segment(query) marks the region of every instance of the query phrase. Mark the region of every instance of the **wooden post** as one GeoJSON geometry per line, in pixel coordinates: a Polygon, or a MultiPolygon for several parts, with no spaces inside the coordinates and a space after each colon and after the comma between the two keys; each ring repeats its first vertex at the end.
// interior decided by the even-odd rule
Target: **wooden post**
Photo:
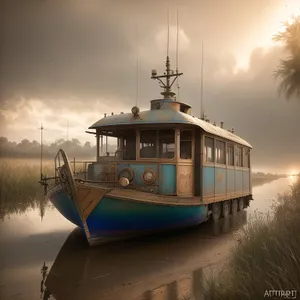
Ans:
{"type": "Polygon", "coordinates": [[[101,137],[101,145],[100,148],[101,146],[100,150],[100,154],[102,157],[103,153],[103,135],[99,136],[101,137]]]}
{"type": "Polygon", "coordinates": [[[96,145],[97,153],[96,157],[97,155],[96,159],[98,162],[99,154],[99,149],[100,151],[99,146],[99,135],[97,132],[96,139],[96,145]]]}
{"type": "Polygon", "coordinates": [[[105,150],[106,154],[107,156],[108,150],[108,137],[106,133],[106,152],[105,150]]]}

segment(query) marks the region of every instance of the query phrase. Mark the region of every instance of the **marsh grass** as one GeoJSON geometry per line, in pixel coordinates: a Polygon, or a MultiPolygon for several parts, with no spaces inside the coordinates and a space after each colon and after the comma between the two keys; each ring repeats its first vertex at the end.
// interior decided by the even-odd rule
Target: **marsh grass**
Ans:
{"type": "MultiPolygon", "coordinates": [[[[45,202],[44,199],[43,189],[38,182],[40,179],[40,166],[36,161],[26,160],[20,161],[22,160],[13,161],[15,160],[0,160],[0,219],[4,219],[5,216],[14,213],[23,213],[29,208],[36,208],[45,202]]],[[[54,172],[51,165],[48,162],[43,169],[43,173],[50,175],[54,172]]]]}
{"type": "Polygon", "coordinates": [[[211,274],[205,281],[202,287],[202,295],[201,299],[264,299],[265,290],[296,290],[300,291],[300,189],[300,180],[291,187],[290,192],[280,196],[279,195],[278,204],[273,208],[274,212],[271,217],[266,217],[258,216],[244,227],[240,234],[241,236],[233,249],[228,265],[221,273],[215,274],[211,274]]]}

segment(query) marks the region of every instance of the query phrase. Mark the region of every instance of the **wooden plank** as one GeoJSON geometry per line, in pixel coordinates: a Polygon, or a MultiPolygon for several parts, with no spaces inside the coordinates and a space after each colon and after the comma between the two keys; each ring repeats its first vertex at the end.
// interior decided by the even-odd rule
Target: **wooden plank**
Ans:
{"type": "Polygon", "coordinates": [[[86,220],[91,213],[104,196],[109,190],[109,189],[98,187],[100,186],[90,186],[80,185],[78,188],[78,201],[83,211],[84,219],[86,220]]]}
{"type": "Polygon", "coordinates": [[[86,199],[85,198],[88,194],[90,192],[90,188],[89,187],[86,187],[82,188],[78,188],[77,190],[78,198],[81,204],[82,199],[86,199]]]}
{"type": "Polygon", "coordinates": [[[92,189],[86,198],[85,204],[86,202],[87,204],[88,205],[83,208],[85,218],[87,218],[104,196],[107,192],[106,190],[98,189],[92,189]]]}

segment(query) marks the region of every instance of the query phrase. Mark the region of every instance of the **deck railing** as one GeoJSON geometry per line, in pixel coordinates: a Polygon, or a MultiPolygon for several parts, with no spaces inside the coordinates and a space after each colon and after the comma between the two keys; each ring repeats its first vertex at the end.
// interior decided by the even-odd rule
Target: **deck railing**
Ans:
{"type": "MultiPolygon", "coordinates": [[[[88,166],[93,163],[97,163],[96,161],[91,161],[77,160],[74,156],[73,159],[70,163],[72,169],[73,175],[76,179],[80,179],[86,181],[107,182],[116,182],[115,173],[109,172],[100,172],[100,174],[98,174],[97,178],[94,178],[94,173],[89,174],[88,166]]],[[[110,158],[110,160],[116,156],[103,156],[104,157],[99,157],[98,163],[100,159],[102,159],[108,157],[110,158]]]]}
{"type": "Polygon", "coordinates": [[[70,163],[74,177],[77,179],[81,179],[86,180],[88,179],[88,165],[94,163],[95,163],[95,161],[91,161],[77,160],[76,159],[74,156],[73,159],[70,163]]]}

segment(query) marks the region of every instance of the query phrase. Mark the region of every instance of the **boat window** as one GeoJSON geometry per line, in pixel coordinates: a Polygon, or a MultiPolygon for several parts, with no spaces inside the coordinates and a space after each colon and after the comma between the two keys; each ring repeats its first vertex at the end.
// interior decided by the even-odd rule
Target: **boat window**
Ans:
{"type": "Polygon", "coordinates": [[[174,158],[175,154],[175,133],[174,129],[168,129],[164,130],[159,130],[158,139],[159,137],[159,157],[162,158],[174,158]]]}
{"type": "Polygon", "coordinates": [[[180,158],[183,159],[192,159],[192,131],[190,130],[181,130],[180,135],[180,158]]]}
{"type": "Polygon", "coordinates": [[[124,160],[136,160],[136,135],[134,132],[134,135],[129,135],[124,139],[126,144],[125,145],[124,160]]]}
{"type": "Polygon", "coordinates": [[[242,147],[237,146],[236,149],[236,166],[238,167],[242,167],[242,154],[243,150],[242,152],[242,147]]]}
{"type": "Polygon", "coordinates": [[[140,158],[174,158],[175,154],[175,133],[174,129],[163,129],[161,130],[141,130],[140,135],[140,158]]]}
{"type": "MultiPolygon", "coordinates": [[[[115,156],[115,151],[116,153],[118,140],[116,137],[107,135],[99,135],[99,145],[98,143],[99,151],[99,156],[102,157],[111,156],[115,156]]],[[[111,134],[111,132],[108,133],[111,134]]]]}
{"type": "Polygon", "coordinates": [[[213,152],[214,146],[214,139],[209,137],[205,137],[205,149],[204,147],[205,153],[205,160],[208,162],[214,162],[214,150],[213,152]]]}
{"type": "Polygon", "coordinates": [[[136,134],[135,130],[130,130],[126,131],[121,133],[123,134],[119,138],[118,144],[118,148],[115,154],[115,156],[122,160],[136,160],[136,134]]]}
{"type": "Polygon", "coordinates": [[[244,148],[244,154],[243,167],[248,168],[250,167],[250,149],[246,148],[244,148]]]}
{"type": "Polygon", "coordinates": [[[157,130],[142,130],[140,133],[140,157],[143,158],[156,158],[157,156],[157,130]]]}
{"type": "Polygon", "coordinates": [[[234,149],[233,145],[228,145],[227,148],[227,164],[230,166],[234,166],[234,149]]]}
{"type": "Polygon", "coordinates": [[[217,140],[216,141],[216,149],[215,147],[216,155],[216,162],[220,164],[225,164],[225,142],[224,142],[217,140]]]}

